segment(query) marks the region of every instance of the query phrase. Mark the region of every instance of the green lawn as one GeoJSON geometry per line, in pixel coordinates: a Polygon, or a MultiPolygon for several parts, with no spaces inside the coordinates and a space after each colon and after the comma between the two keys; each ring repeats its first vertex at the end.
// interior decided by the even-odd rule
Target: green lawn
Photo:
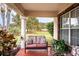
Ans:
{"type": "Polygon", "coordinates": [[[53,37],[51,36],[49,32],[37,31],[32,34],[26,34],[28,35],[26,36],[31,35],[35,36],[33,35],[38,36],[45,36],[46,38],[46,42],[47,40],[49,45],[50,45],[52,41],[53,37]]]}

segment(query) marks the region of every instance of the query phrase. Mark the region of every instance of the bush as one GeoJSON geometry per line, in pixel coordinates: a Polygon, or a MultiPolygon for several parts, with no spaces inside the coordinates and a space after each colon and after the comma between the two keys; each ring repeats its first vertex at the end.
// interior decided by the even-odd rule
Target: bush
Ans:
{"type": "Polygon", "coordinates": [[[57,40],[53,39],[53,43],[52,44],[55,52],[61,55],[62,55],[67,52],[69,51],[69,49],[67,45],[65,44],[64,40],[57,40]]]}
{"type": "Polygon", "coordinates": [[[12,48],[13,49],[15,46],[16,48],[16,40],[14,39],[14,35],[8,32],[1,30],[0,31],[0,55],[9,55],[12,48]]]}
{"type": "Polygon", "coordinates": [[[47,24],[47,28],[49,33],[53,36],[53,26],[54,26],[53,22],[51,22],[47,24]]]}

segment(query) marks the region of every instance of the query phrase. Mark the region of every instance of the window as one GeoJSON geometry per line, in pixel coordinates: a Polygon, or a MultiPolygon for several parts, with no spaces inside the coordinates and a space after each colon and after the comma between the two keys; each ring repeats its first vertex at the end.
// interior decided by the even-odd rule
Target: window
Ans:
{"type": "Polygon", "coordinates": [[[68,21],[69,17],[69,13],[66,13],[66,14],[62,16],[62,22],[61,22],[62,24],[62,28],[69,28],[69,19],[68,21]]]}
{"type": "Polygon", "coordinates": [[[66,43],[68,44],[70,39],[70,44],[75,46],[79,45],[79,7],[78,7],[74,9],[61,16],[61,20],[60,31],[60,39],[63,39],[65,42],[66,43]]]}

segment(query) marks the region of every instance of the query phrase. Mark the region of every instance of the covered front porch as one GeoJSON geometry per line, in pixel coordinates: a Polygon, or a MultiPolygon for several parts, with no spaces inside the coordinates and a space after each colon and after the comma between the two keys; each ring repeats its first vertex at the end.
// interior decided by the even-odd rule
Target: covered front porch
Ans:
{"type": "MultiPolygon", "coordinates": [[[[29,49],[31,50],[27,49],[26,48],[27,44],[26,46],[24,45],[28,42],[26,41],[27,39],[27,35],[26,37],[27,33],[26,28],[27,30],[26,22],[28,21],[26,21],[28,16],[35,17],[53,17],[54,19],[54,30],[52,31],[54,31],[53,35],[53,39],[52,40],[54,39],[57,40],[61,39],[61,35],[60,37],[61,33],[61,28],[60,30],[61,24],[61,16],[66,13],[75,8],[78,6],[79,6],[79,4],[67,3],[44,3],[46,4],[42,3],[7,3],[6,5],[9,6],[7,7],[5,6],[5,9],[4,9],[6,12],[4,14],[5,17],[3,17],[3,20],[5,19],[7,21],[3,21],[3,22],[3,26],[2,29],[6,31],[8,31],[8,25],[9,27],[8,23],[9,25],[8,21],[10,18],[10,11],[9,11],[8,16],[7,18],[6,16],[8,10],[9,10],[11,10],[7,8],[10,7],[12,9],[16,11],[20,16],[20,19],[22,19],[18,21],[21,21],[21,33],[20,38],[21,36],[20,41],[22,42],[19,43],[20,47],[19,51],[17,52],[16,56],[53,56],[54,52],[52,48],[52,45],[47,45],[47,49],[46,50],[44,49],[45,50],[41,49],[29,49]]],[[[71,40],[70,42],[71,38],[70,36],[68,38],[67,44],[70,45],[71,45],[71,40]]],[[[72,35],[71,34],[69,29],[69,34],[68,35],[72,35]]],[[[69,28],[70,30],[70,27],[69,28]]]]}

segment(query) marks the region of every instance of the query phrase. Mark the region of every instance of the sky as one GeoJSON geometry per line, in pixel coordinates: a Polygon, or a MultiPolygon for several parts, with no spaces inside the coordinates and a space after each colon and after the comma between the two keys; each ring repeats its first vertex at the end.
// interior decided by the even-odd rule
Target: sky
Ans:
{"type": "Polygon", "coordinates": [[[53,22],[54,18],[44,17],[38,17],[36,18],[40,21],[38,22],[44,23],[53,22]]]}

